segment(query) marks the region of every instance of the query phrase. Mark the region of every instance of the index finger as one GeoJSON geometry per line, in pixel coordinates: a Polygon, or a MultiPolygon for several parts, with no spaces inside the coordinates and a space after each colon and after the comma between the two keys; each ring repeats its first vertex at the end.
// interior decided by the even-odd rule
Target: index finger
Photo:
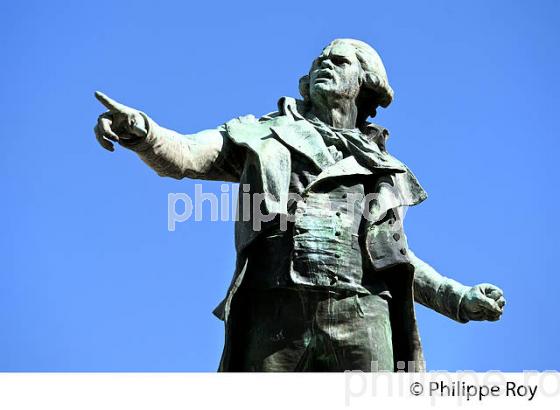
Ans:
{"type": "Polygon", "coordinates": [[[121,104],[102,93],[103,92],[96,91],[95,94],[96,99],[100,102],[108,109],[112,112],[124,112],[129,110],[129,109],[126,105],[121,104]]]}

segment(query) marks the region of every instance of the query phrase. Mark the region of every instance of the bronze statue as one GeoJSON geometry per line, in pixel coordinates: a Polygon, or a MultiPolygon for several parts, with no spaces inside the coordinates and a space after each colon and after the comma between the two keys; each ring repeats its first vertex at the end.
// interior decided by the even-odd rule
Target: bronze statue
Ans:
{"type": "Polygon", "coordinates": [[[375,49],[359,40],[337,39],[330,43],[314,61],[308,74],[300,80],[301,101],[286,97],[279,99],[277,111],[257,119],[252,116],[236,118],[217,128],[184,136],[160,126],[144,113],[120,104],[100,93],[95,96],[109,111],[99,117],[95,132],[100,145],[113,152],[112,140],[133,151],[161,176],[238,182],[244,187],[239,196],[239,209],[249,210],[249,218],[237,218],[235,230],[237,254],[236,270],[226,298],[214,311],[225,322],[226,340],[220,366],[220,371],[267,371],[424,370],[424,361],[414,313],[414,300],[463,324],[471,320],[498,320],[505,305],[504,293],[494,285],[484,284],[468,287],[441,275],[415,255],[409,248],[402,224],[406,207],[418,204],[426,198],[425,192],[409,169],[386,151],[387,129],[366,120],[375,115],[378,107],[387,107],[394,97],[383,64],[375,49]],[[255,194],[262,197],[257,206],[252,206],[255,194]]]}

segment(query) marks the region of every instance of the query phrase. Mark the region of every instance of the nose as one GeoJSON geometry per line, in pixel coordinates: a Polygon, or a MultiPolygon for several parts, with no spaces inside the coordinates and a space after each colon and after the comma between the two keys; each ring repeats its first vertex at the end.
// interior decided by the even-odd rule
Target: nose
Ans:
{"type": "Polygon", "coordinates": [[[328,58],[326,58],[322,60],[320,66],[322,68],[333,68],[334,66],[330,59],[328,58]]]}

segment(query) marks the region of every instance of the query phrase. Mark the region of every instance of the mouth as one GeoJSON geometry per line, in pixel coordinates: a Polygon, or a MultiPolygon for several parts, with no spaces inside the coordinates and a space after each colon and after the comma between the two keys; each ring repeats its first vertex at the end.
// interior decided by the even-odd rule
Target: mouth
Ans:
{"type": "Polygon", "coordinates": [[[320,80],[326,81],[334,79],[334,77],[332,73],[330,71],[326,70],[320,70],[315,77],[315,82],[317,82],[322,81],[320,80]]]}

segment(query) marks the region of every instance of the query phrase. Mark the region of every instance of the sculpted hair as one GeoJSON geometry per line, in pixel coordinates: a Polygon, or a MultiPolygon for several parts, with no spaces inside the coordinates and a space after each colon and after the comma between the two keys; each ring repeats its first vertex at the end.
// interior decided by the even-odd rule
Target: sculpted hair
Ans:
{"type": "MultiPolygon", "coordinates": [[[[357,101],[359,113],[358,114],[357,125],[361,125],[366,121],[368,117],[375,117],[377,106],[386,107],[392,102],[394,93],[388,82],[386,71],[381,59],[377,52],[370,46],[366,43],[355,39],[336,39],[327,45],[323,50],[323,53],[338,43],[345,43],[353,47],[356,57],[360,63],[362,70],[362,87],[357,101]]],[[[309,74],[302,76],[299,83],[299,90],[306,104],[310,105],[309,84],[309,74]]]]}

